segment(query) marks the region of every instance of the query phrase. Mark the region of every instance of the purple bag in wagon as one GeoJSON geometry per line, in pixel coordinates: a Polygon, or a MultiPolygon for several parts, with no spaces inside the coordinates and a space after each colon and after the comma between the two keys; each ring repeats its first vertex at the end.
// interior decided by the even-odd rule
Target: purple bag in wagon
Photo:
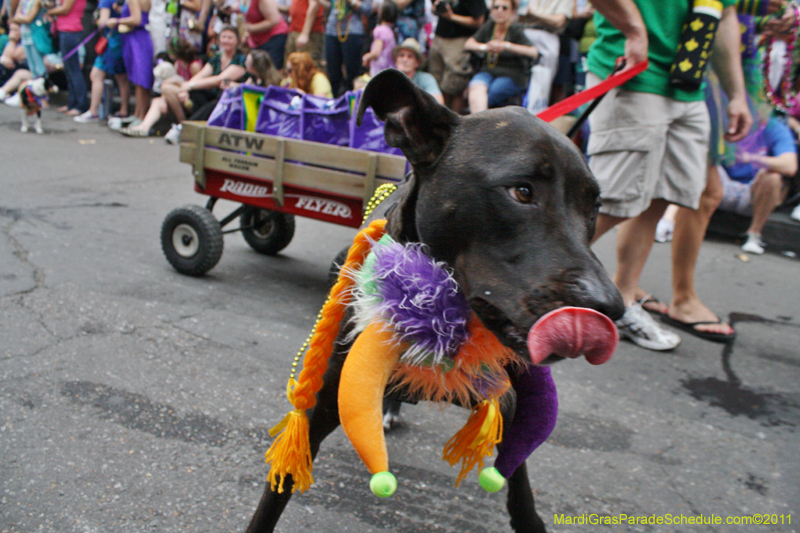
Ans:
{"type": "Polygon", "coordinates": [[[378,119],[371,108],[367,108],[364,113],[361,126],[357,126],[356,121],[357,110],[362,91],[360,90],[346,93],[351,110],[350,125],[350,147],[352,148],[379,152],[394,155],[403,155],[400,149],[389,146],[386,142],[384,135],[384,123],[378,119]]]}
{"type": "Polygon", "coordinates": [[[303,95],[298,91],[291,89],[274,86],[270,86],[267,90],[260,107],[255,130],[260,133],[294,139],[302,139],[301,119],[303,95]]]}
{"type": "Polygon", "coordinates": [[[259,112],[259,108],[266,91],[265,87],[243,84],[236,87],[225,89],[207,122],[208,126],[216,126],[249,131],[255,131],[256,118],[259,112]]]}
{"type": "Polygon", "coordinates": [[[350,112],[346,95],[336,99],[331,99],[305,94],[303,98],[302,109],[302,140],[311,141],[348,147],[350,139],[350,112]]]}

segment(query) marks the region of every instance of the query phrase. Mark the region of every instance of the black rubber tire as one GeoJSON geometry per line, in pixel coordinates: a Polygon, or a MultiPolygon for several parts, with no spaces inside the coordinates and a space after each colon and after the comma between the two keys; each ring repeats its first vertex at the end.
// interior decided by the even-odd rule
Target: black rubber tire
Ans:
{"type": "Polygon", "coordinates": [[[240,216],[241,232],[245,240],[256,252],[267,255],[275,255],[287,246],[293,238],[295,230],[295,222],[294,215],[258,208],[248,208],[240,216]],[[252,227],[259,224],[258,228],[252,227]]]}
{"type": "Polygon", "coordinates": [[[199,276],[204,274],[214,267],[219,261],[223,252],[223,236],[221,226],[212,213],[205,208],[197,205],[186,205],[170,212],[166,217],[162,225],[161,234],[161,241],[162,249],[169,263],[180,273],[193,276],[199,276]]]}
{"type": "Polygon", "coordinates": [[[338,280],[338,275],[342,265],[345,263],[350,248],[351,247],[347,246],[340,251],[334,259],[331,264],[329,269],[328,278],[329,286],[333,287],[338,280]]]}

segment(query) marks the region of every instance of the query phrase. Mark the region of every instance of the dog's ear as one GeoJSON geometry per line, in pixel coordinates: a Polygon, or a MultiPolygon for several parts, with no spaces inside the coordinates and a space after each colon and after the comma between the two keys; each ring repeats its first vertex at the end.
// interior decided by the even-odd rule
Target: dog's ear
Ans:
{"type": "Polygon", "coordinates": [[[385,136],[387,143],[391,146],[400,148],[411,164],[415,166],[431,165],[439,157],[454,128],[460,120],[459,116],[440,104],[430,95],[415,85],[405,74],[395,69],[388,69],[381,72],[370,81],[363,93],[357,113],[357,125],[361,124],[364,112],[367,107],[372,107],[378,118],[385,121],[385,136]]]}

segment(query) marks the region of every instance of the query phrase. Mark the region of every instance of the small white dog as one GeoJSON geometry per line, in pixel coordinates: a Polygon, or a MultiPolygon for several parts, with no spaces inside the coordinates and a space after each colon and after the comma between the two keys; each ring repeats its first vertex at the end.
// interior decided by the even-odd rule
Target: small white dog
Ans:
{"type": "Polygon", "coordinates": [[[34,129],[38,135],[44,133],[41,123],[41,117],[42,101],[46,99],[49,94],[53,94],[58,92],[58,87],[46,76],[44,76],[27,81],[19,88],[20,100],[22,111],[21,126],[20,131],[25,133],[29,130],[28,118],[35,115],[34,129]]]}
{"type": "Polygon", "coordinates": [[[176,78],[180,80],[180,82],[185,81],[183,78],[177,75],[176,70],[173,63],[165,60],[159,60],[153,69],[154,79],[154,91],[161,94],[161,86],[165,80],[176,78]]]}

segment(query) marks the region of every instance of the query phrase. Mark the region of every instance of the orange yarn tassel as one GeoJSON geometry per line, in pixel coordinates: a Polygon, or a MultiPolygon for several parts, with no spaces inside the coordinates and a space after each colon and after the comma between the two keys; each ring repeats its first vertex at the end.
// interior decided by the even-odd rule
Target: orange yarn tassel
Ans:
{"type": "Polygon", "coordinates": [[[313,482],[309,435],[309,422],[305,411],[316,405],[316,394],[321,388],[328,363],[350,296],[350,290],[354,281],[344,274],[359,267],[371,249],[372,243],[380,239],[385,232],[386,220],[376,220],[357,234],[339,276],[321,313],[321,317],[304,358],[302,371],[297,381],[291,379],[287,387],[287,397],[295,408],[278,424],[270,430],[270,436],[280,433],[265,454],[265,460],[270,466],[269,478],[271,489],[282,493],[285,477],[291,473],[294,483],[291,491],[305,492],[313,482]]]}
{"type": "Polygon", "coordinates": [[[503,426],[499,405],[496,399],[492,398],[483,401],[474,407],[470,416],[463,428],[446,443],[443,453],[443,458],[452,466],[461,461],[461,469],[455,484],[456,488],[477,463],[479,472],[483,467],[483,458],[492,455],[495,445],[501,442],[503,426]]]}

